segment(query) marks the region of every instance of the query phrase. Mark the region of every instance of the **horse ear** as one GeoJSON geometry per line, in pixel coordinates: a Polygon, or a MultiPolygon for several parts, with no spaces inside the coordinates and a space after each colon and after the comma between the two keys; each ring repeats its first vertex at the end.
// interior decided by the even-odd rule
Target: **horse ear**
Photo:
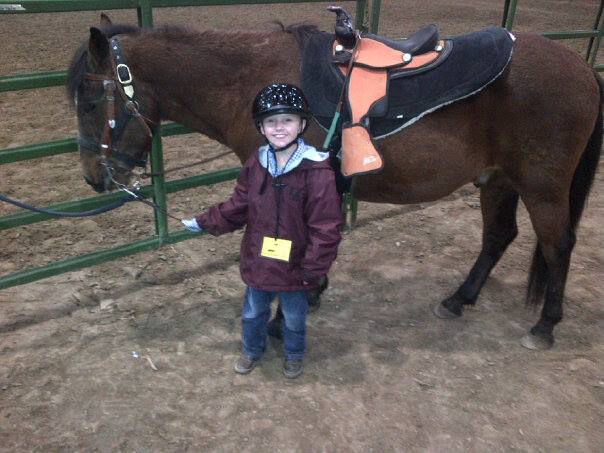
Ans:
{"type": "Polygon", "coordinates": [[[105,28],[110,26],[112,25],[112,21],[111,20],[105,13],[101,13],[100,20],[100,26],[101,28],[105,28]]]}
{"type": "Polygon", "coordinates": [[[109,43],[107,39],[103,33],[98,29],[94,27],[90,27],[89,53],[93,60],[97,65],[101,65],[104,60],[109,56],[109,43]]]}

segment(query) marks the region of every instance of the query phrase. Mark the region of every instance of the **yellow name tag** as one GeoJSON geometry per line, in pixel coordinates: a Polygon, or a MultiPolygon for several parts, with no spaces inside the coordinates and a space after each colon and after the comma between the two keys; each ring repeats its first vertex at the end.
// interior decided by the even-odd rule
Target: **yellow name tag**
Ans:
{"type": "Polygon", "coordinates": [[[292,245],[292,241],[288,240],[269,237],[264,237],[261,252],[261,256],[265,257],[284,261],[288,262],[289,260],[292,245]]]}

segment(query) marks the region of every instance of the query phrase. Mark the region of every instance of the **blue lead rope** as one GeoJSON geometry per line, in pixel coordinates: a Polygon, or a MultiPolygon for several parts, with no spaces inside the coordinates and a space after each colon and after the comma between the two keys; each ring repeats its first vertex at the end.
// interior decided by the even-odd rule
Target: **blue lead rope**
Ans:
{"type": "Polygon", "coordinates": [[[123,198],[105,206],[92,210],[80,212],[70,212],[58,211],[47,209],[38,208],[0,194],[0,200],[27,210],[57,217],[85,217],[92,216],[113,210],[122,206],[127,202],[137,200],[132,195],[128,195],[123,198]]]}

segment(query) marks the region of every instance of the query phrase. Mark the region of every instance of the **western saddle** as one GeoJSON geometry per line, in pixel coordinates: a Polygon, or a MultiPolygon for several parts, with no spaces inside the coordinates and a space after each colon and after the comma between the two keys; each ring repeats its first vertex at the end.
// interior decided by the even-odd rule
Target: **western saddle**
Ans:
{"type": "Polygon", "coordinates": [[[351,19],[347,12],[340,7],[327,8],[337,14],[335,30],[336,39],[333,45],[333,61],[345,77],[344,88],[346,95],[341,101],[347,105],[349,120],[342,124],[342,155],[341,170],[344,176],[349,176],[374,173],[383,169],[383,160],[370,134],[369,127],[369,118],[384,116],[388,109],[388,88],[390,80],[423,72],[437,65],[438,60],[447,56],[447,43],[439,39],[438,28],[434,25],[425,26],[404,41],[395,41],[369,34],[362,35],[353,29],[351,19]]]}

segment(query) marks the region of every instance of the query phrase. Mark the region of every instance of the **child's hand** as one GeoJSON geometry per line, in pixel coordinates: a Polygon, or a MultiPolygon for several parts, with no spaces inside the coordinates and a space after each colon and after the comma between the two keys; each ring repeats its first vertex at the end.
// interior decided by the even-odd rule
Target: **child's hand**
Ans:
{"type": "Polygon", "coordinates": [[[198,225],[198,224],[195,218],[191,218],[193,219],[182,219],[181,222],[186,228],[188,230],[192,232],[200,232],[204,230],[198,225]]]}

